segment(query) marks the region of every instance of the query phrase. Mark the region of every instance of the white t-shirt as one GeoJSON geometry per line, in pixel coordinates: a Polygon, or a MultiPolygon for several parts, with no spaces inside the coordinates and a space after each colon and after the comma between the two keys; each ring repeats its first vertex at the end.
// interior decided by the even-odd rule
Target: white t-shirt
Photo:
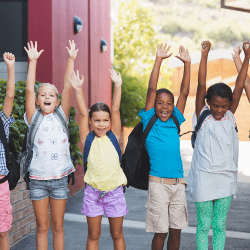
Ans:
{"type": "MultiPolygon", "coordinates": [[[[64,177],[75,171],[75,169],[70,157],[69,143],[68,141],[67,134],[64,132],[62,124],[57,120],[54,114],[49,114],[44,116],[35,136],[34,143],[33,151],[33,155],[29,169],[31,179],[42,179],[40,180],[58,179],[64,177]]],[[[27,120],[25,112],[24,118],[25,122],[29,127],[27,120]]],[[[61,106],[58,108],[62,109],[61,106]]]]}

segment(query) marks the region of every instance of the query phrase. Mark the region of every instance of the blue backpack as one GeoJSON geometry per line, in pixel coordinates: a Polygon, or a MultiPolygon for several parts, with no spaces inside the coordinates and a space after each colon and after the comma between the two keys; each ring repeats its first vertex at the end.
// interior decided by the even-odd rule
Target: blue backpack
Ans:
{"type": "MultiPolygon", "coordinates": [[[[86,139],[84,149],[83,155],[84,165],[84,174],[86,173],[87,169],[87,161],[90,149],[93,141],[95,137],[95,133],[90,131],[86,139]]],[[[119,156],[119,159],[121,163],[121,151],[118,140],[117,139],[113,132],[110,129],[106,134],[107,136],[110,140],[114,146],[119,156]]]]}

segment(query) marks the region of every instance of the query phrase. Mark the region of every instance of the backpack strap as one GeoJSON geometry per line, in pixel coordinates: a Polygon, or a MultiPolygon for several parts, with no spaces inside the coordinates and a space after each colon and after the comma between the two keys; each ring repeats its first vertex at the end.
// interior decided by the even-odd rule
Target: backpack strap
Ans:
{"type": "Polygon", "coordinates": [[[121,149],[118,141],[116,137],[112,131],[110,129],[106,134],[112,143],[116,150],[119,156],[119,159],[121,163],[121,149]]]}
{"type": "Polygon", "coordinates": [[[156,115],[155,113],[149,121],[143,133],[142,140],[142,145],[144,145],[147,137],[150,131],[157,120],[158,118],[156,115]]]}
{"type": "Polygon", "coordinates": [[[178,134],[180,134],[180,125],[178,120],[174,114],[171,114],[171,117],[176,126],[178,130],[178,134]]]}
{"type": "Polygon", "coordinates": [[[3,122],[1,118],[0,119],[0,138],[5,150],[6,166],[8,169],[8,165],[7,163],[9,159],[9,146],[5,132],[3,122]]]}
{"type": "Polygon", "coordinates": [[[57,120],[63,125],[65,133],[67,134],[69,140],[69,133],[68,124],[62,109],[61,108],[57,108],[56,110],[55,108],[54,114],[57,120]]]}
{"type": "Polygon", "coordinates": [[[203,122],[206,118],[207,116],[211,114],[211,111],[209,110],[204,110],[201,114],[199,118],[195,127],[195,132],[197,133],[201,126],[203,122]]]}
{"type": "Polygon", "coordinates": [[[87,167],[87,161],[91,145],[95,137],[94,133],[90,131],[87,137],[86,138],[85,142],[83,155],[84,165],[84,173],[86,173],[87,167]]]}

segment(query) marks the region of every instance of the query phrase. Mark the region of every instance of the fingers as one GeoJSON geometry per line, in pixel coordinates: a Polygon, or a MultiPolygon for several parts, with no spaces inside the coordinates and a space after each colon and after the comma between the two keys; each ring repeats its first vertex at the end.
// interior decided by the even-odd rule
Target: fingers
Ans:
{"type": "Polygon", "coordinates": [[[42,50],[38,53],[38,57],[41,55],[44,50],[42,50]]]}

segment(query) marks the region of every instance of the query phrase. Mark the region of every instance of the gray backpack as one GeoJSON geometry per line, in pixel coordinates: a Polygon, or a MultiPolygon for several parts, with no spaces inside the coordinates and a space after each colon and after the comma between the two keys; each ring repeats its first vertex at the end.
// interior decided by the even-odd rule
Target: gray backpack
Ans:
{"type": "MultiPolygon", "coordinates": [[[[29,189],[29,168],[33,155],[34,139],[37,131],[44,117],[41,111],[36,109],[35,113],[32,117],[31,123],[27,130],[24,141],[20,158],[20,169],[21,175],[24,179],[26,183],[27,189],[29,189]]],[[[63,124],[63,129],[69,139],[69,133],[67,121],[62,110],[63,109],[55,109],[54,114],[59,123],[63,124]]],[[[72,186],[74,183],[74,175],[72,175],[72,186]]]]}

